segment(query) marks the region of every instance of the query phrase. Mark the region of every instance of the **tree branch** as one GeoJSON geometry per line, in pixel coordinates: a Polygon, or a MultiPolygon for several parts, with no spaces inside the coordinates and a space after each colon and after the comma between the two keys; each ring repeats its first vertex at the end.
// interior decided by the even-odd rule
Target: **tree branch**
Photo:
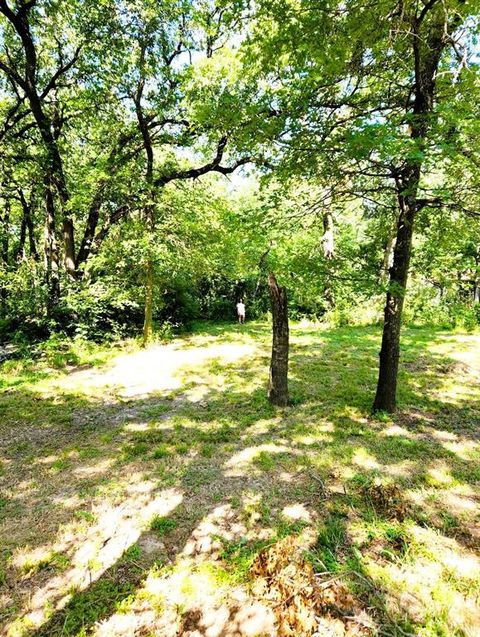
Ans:
{"type": "Polygon", "coordinates": [[[40,99],[43,100],[54,87],[55,89],[57,80],[69,70],[75,63],[78,59],[82,46],[83,45],[79,45],[75,51],[70,61],[65,64],[62,64],[59,68],[54,74],[44,89],[40,96],[40,99]]]}
{"type": "Polygon", "coordinates": [[[168,174],[160,177],[154,181],[154,185],[158,187],[163,186],[172,181],[177,180],[194,179],[210,172],[218,172],[225,175],[231,174],[239,167],[253,161],[252,157],[248,156],[238,160],[229,166],[222,166],[221,163],[228,140],[228,136],[222,136],[218,143],[216,155],[214,159],[200,167],[181,170],[175,170],[168,174]]]}

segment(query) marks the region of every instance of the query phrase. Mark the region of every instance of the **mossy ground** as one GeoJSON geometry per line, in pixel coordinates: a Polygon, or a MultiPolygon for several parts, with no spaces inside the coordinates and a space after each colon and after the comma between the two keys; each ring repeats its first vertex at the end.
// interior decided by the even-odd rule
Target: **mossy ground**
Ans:
{"type": "Polygon", "coordinates": [[[251,566],[258,552],[290,534],[304,539],[305,555],[321,578],[340,577],[365,610],[357,622],[368,635],[470,637],[480,634],[480,511],[480,336],[421,329],[404,330],[398,412],[394,417],[370,414],[376,378],[380,332],[378,327],[330,329],[293,325],[290,368],[292,405],[284,410],[271,408],[266,399],[270,340],[268,325],[251,323],[244,326],[200,325],[192,335],[142,351],[132,342],[102,348],[83,345],[48,353],[43,361],[7,361],[0,370],[0,489],[0,614],[5,634],[34,636],[77,635],[274,635],[272,606],[255,597],[251,566]]]}

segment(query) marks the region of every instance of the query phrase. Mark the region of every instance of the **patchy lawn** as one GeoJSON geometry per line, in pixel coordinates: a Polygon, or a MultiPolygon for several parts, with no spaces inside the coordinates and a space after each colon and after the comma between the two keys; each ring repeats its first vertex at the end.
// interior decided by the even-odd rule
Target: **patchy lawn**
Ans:
{"type": "Polygon", "coordinates": [[[132,342],[106,348],[83,346],[62,353],[61,345],[46,353],[45,361],[7,361],[0,369],[0,618],[8,637],[174,635],[192,636],[349,635],[476,637],[480,634],[480,511],[480,336],[427,330],[405,330],[399,398],[401,407],[395,418],[369,416],[375,386],[380,328],[345,328],[327,331],[298,325],[292,329],[291,370],[292,407],[274,410],[266,400],[270,339],[268,327],[259,323],[243,326],[208,326],[188,337],[140,351],[132,342]]]}

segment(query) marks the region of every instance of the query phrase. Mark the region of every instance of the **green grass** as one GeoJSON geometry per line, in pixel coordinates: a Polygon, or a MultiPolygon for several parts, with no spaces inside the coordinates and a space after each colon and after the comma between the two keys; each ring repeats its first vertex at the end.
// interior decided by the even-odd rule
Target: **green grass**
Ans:
{"type": "Polygon", "coordinates": [[[171,452],[169,448],[166,444],[161,444],[154,449],[152,456],[154,459],[158,459],[165,458],[169,456],[171,452]]]}
{"type": "Polygon", "coordinates": [[[380,633],[400,637],[405,631],[423,637],[475,634],[480,582],[477,499],[480,495],[480,374],[477,367],[480,336],[422,328],[404,330],[397,415],[371,414],[377,369],[380,332],[378,327],[345,327],[329,330],[294,324],[291,331],[290,386],[293,406],[279,411],[271,407],[266,399],[270,337],[267,325],[252,323],[245,326],[204,324],[175,343],[185,362],[168,369],[171,362],[152,349],[152,358],[143,369],[135,343],[105,347],[82,343],[50,343],[37,359],[8,361],[0,367],[0,434],[4,447],[0,488],[0,586],[7,602],[2,614],[12,636],[89,635],[96,621],[113,621],[118,613],[140,621],[144,610],[179,619],[197,604],[206,605],[205,596],[225,605],[234,587],[242,586],[248,599],[252,585],[251,564],[260,551],[291,534],[303,539],[306,557],[318,573],[338,574],[380,633]],[[29,601],[36,594],[43,596],[39,614],[30,615],[29,601]],[[116,369],[116,355],[128,358],[116,369]],[[84,567],[89,577],[76,579],[84,567]]]}
{"type": "Polygon", "coordinates": [[[151,530],[156,532],[158,535],[162,536],[167,534],[178,526],[178,522],[175,520],[170,518],[156,515],[151,521],[150,526],[151,530]]]}

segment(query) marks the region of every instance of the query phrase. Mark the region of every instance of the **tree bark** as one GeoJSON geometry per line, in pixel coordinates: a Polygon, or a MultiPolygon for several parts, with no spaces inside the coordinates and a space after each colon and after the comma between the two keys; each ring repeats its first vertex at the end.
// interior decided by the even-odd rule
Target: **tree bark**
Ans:
{"type": "Polygon", "coordinates": [[[393,257],[397,236],[397,230],[395,234],[390,236],[387,241],[384,252],[383,266],[382,267],[381,279],[384,284],[388,282],[390,273],[390,269],[393,264],[393,257]]]}
{"type": "MultiPolygon", "coordinates": [[[[419,208],[418,192],[423,164],[423,159],[433,111],[437,71],[442,53],[448,41],[447,35],[453,28],[454,24],[448,24],[442,9],[431,3],[424,7],[418,16],[414,18],[411,25],[413,58],[415,75],[413,113],[407,112],[410,117],[410,137],[417,152],[409,157],[395,176],[399,211],[396,239],[384,312],[384,321],[377,388],[372,410],[393,413],[396,408],[396,395],[400,350],[400,337],[402,313],[407,282],[415,217],[419,208]],[[422,27],[428,15],[428,26],[422,27]]],[[[453,22],[459,19],[456,15],[453,22]]]]}
{"type": "Polygon", "coordinates": [[[147,118],[144,112],[142,102],[145,85],[145,61],[148,45],[148,35],[147,33],[140,50],[139,67],[140,77],[134,100],[137,120],[142,137],[146,160],[146,169],[145,173],[147,202],[144,210],[147,233],[147,256],[145,268],[145,301],[143,335],[143,346],[146,346],[151,339],[153,332],[153,303],[154,281],[154,265],[152,253],[155,224],[156,190],[153,175],[154,160],[153,145],[147,118]]]}
{"type": "Polygon", "coordinates": [[[44,250],[45,258],[45,275],[47,286],[47,313],[50,317],[59,301],[60,295],[59,264],[59,260],[58,247],[56,237],[56,229],[55,208],[51,186],[46,182],[45,195],[46,214],[45,227],[45,246],[44,250]]]}
{"type": "Polygon", "coordinates": [[[47,150],[47,158],[45,168],[46,180],[50,191],[51,205],[54,205],[54,192],[58,192],[62,214],[62,229],[64,253],[64,266],[67,273],[71,278],[76,278],[75,255],[74,225],[69,213],[68,208],[70,198],[63,169],[63,162],[54,137],[51,131],[52,123],[45,114],[40,99],[33,88],[31,94],[27,94],[32,112],[36,120],[42,139],[47,150]]]}
{"type": "Polygon", "coordinates": [[[3,227],[2,229],[1,252],[1,258],[5,265],[8,265],[9,261],[9,228],[10,220],[11,204],[10,199],[6,198],[5,201],[4,213],[0,217],[0,221],[3,227]]]}
{"type": "MultiPolygon", "coordinates": [[[[334,259],[335,254],[334,231],[334,223],[332,213],[329,211],[325,211],[322,216],[323,229],[324,231],[322,238],[322,243],[323,255],[325,259],[330,261],[334,259]]],[[[335,308],[335,296],[331,284],[331,280],[328,276],[325,281],[324,296],[326,302],[330,309],[335,308]]]]}
{"type": "MultiPolygon", "coordinates": [[[[6,270],[8,268],[9,254],[9,233],[10,211],[10,201],[7,197],[5,200],[5,206],[3,214],[0,217],[0,222],[3,227],[1,231],[0,258],[3,262],[6,270]]],[[[0,285],[0,311],[2,316],[5,316],[7,312],[7,306],[8,292],[5,285],[0,285]]]]}
{"type": "Polygon", "coordinates": [[[402,194],[398,195],[401,212],[398,223],[397,232],[392,265],[389,271],[390,276],[384,312],[384,323],[380,359],[379,374],[376,394],[373,406],[373,411],[386,411],[392,414],[396,407],[396,394],[400,349],[400,341],[401,319],[408,275],[413,233],[413,227],[416,209],[416,192],[420,175],[419,166],[412,175],[411,179],[415,194],[408,198],[408,203],[402,194]]]}
{"type": "Polygon", "coordinates": [[[288,386],[289,331],[288,308],[286,289],[278,285],[274,272],[270,272],[268,276],[268,281],[270,294],[273,324],[272,327],[272,348],[268,394],[268,398],[271,404],[282,406],[287,406],[289,401],[288,386]]]}
{"type": "Polygon", "coordinates": [[[326,211],[322,216],[323,228],[324,232],[322,238],[323,253],[325,258],[329,260],[334,258],[335,254],[334,243],[334,226],[333,217],[330,211],[326,211]]]}
{"type": "Polygon", "coordinates": [[[82,240],[76,257],[76,261],[75,265],[77,270],[85,263],[90,255],[100,217],[100,212],[103,201],[105,182],[103,181],[100,185],[91,202],[82,240]]]}
{"type": "MultiPolygon", "coordinates": [[[[49,208],[54,204],[54,190],[58,193],[62,210],[62,228],[64,248],[64,263],[66,271],[73,279],[76,275],[75,266],[74,225],[69,213],[68,204],[70,199],[61,156],[54,132],[53,121],[44,108],[44,97],[48,94],[48,90],[40,91],[37,84],[38,68],[38,58],[35,41],[32,35],[29,22],[29,13],[36,2],[27,3],[20,7],[16,12],[9,7],[7,3],[2,1],[0,5],[0,11],[12,25],[21,41],[25,60],[24,74],[23,78],[15,69],[8,69],[10,79],[18,85],[24,93],[41,137],[47,152],[45,167],[46,188],[51,192],[47,196],[49,208]]],[[[69,69],[78,55],[78,50],[70,63],[60,68],[55,75],[59,77],[69,69]]]]}
{"type": "Polygon", "coordinates": [[[480,249],[478,249],[475,258],[475,265],[473,274],[474,278],[472,294],[473,299],[473,303],[476,304],[480,303],[480,280],[478,277],[480,270],[479,266],[480,264],[480,249]]]}
{"type": "Polygon", "coordinates": [[[110,227],[124,216],[123,212],[119,215],[117,211],[127,211],[125,201],[117,206],[117,210],[112,212],[101,229],[97,230],[99,224],[102,205],[104,203],[106,191],[110,180],[126,162],[128,158],[134,157],[138,154],[136,149],[127,153],[124,152],[125,148],[132,139],[134,139],[136,133],[128,132],[124,132],[119,135],[118,140],[111,150],[106,163],[106,168],[109,176],[100,180],[90,204],[86,223],[84,229],[83,236],[77,254],[75,262],[77,275],[81,275],[81,269],[89,257],[91,253],[98,249],[104,238],[108,233],[110,227]]]}
{"type": "Polygon", "coordinates": [[[145,305],[144,314],[143,337],[143,346],[145,347],[151,340],[153,332],[153,293],[154,283],[153,262],[151,258],[147,259],[145,274],[146,274],[145,287],[145,305]]]}
{"type": "Polygon", "coordinates": [[[22,220],[20,243],[17,256],[21,256],[23,260],[25,257],[25,251],[26,235],[28,231],[29,251],[30,257],[38,261],[38,254],[36,245],[34,225],[32,215],[32,202],[33,196],[30,197],[30,201],[27,200],[22,189],[19,189],[19,195],[23,213],[22,220]]]}
{"type": "Polygon", "coordinates": [[[26,256],[25,253],[25,249],[26,235],[27,229],[25,215],[23,215],[21,221],[19,243],[15,253],[15,261],[24,261],[26,256]]]}

